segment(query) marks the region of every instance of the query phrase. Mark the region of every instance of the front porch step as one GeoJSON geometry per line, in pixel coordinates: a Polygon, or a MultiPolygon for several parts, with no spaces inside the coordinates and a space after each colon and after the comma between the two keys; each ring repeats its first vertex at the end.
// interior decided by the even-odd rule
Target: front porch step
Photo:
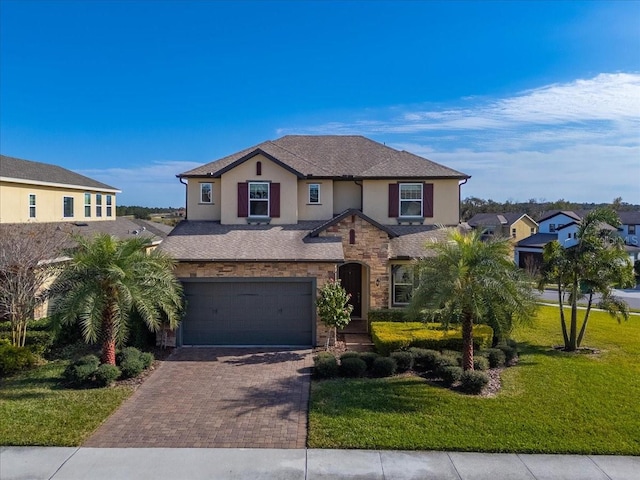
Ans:
{"type": "Polygon", "coordinates": [[[374,346],[368,334],[356,333],[343,333],[344,343],[345,341],[345,346],[348,351],[365,352],[374,350],[374,346]]]}
{"type": "Polygon", "coordinates": [[[368,334],[368,328],[366,319],[357,318],[352,318],[349,324],[345,328],[341,330],[342,333],[353,334],[368,334]]]}

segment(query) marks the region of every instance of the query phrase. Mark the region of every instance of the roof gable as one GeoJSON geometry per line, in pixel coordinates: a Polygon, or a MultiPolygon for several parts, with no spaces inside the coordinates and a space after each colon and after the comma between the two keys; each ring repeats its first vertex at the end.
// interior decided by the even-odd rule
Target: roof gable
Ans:
{"type": "Polygon", "coordinates": [[[398,236],[395,232],[388,227],[383,225],[372,219],[357,209],[348,209],[343,212],[332,219],[322,224],[310,232],[308,236],[311,237],[317,237],[322,232],[335,225],[347,217],[353,215],[360,217],[360,218],[386,233],[390,238],[394,238],[398,236]]]}

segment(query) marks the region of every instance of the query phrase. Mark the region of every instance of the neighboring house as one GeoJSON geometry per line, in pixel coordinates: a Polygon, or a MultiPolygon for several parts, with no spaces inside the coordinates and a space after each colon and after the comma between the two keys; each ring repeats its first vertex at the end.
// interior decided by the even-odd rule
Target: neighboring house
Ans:
{"type": "MultiPolygon", "coordinates": [[[[2,155],[0,159],[0,237],[9,238],[9,233],[27,235],[38,228],[50,235],[53,231],[62,248],[73,246],[72,235],[77,234],[91,237],[99,233],[106,233],[124,239],[139,236],[152,240],[150,248],[154,248],[170,233],[171,227],[141,220],[116,217],[116,195],[120,190],[59,166],[15,158],[2,155]]],[[[38,311],[34,312],[34,318],[40,318],[46,315],[48,306],[46,302],[38,311]]],[[[60,252],[52,252],[52,260],[61,261],[60,252]]]]}
{"type": "MultiPolygon", "coordinates": [[[[545,244],[557,239],[564,248],[568,248],[577,244],[578,240],[577,234],[580,222],[587,211],[553,211],[543,214],[539,222],[539,229],[537,234],[519,241],[516,245],[515,252],[515,261],[522,268],[534,268],[542,264],[542,255],[545,244]]],[[[640,249],[638,245],[638,236],[634,234],[640,226],[640,212],[618,212],[622,224],[618,231],[625,241],[625,248],[632,262],[640,259],[640,249]]],[[[604,224],[602,228],[615,229],[615,227],[604,224]]]]}
{"type": "Polygon", "coordinates": [[[411,260],[425,255],[424,244],[443,235],[435,225],[458,226],[460,186],[469,176],[410,153],[393,149],[360,136],[286,136],[273,141],[268,141],[178,175],[181,182],[186,183],[187,208],[185,221],[178,225],[160,247],[178,261],[177,272],[185,287],[187,311],[177,336],[177,344],[186,345],[316,345],[327,333],[316,316],[315,303],[318,289],[329,280],[339,279],[351,296],[354,317],[366,318],[369,310],[407,305],[413,286],[411,260]]]}
{"type": "Polygon", "coordinates": [[[509,212],[507,213],[478,213],[466,222],[473,229],[480,230],[483,236],[488,237],[495,236],[499,236],[511,238],[513,242],[517,242],[521,240],[537,233],[538,229],[538,224],[528,215],[524,213],[509,212]]]}

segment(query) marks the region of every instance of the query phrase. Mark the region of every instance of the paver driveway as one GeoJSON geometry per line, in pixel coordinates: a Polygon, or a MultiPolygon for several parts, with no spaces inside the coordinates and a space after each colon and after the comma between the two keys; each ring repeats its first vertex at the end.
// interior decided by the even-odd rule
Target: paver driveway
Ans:
{"type": "Polygon", "coordinates": [[[176,350],[138,389],[85,443],[84,447],[165,447],[302,448],[306,447],[307,417],[312,359],[310,350],[214,348],[182,348],[176,350]]]}

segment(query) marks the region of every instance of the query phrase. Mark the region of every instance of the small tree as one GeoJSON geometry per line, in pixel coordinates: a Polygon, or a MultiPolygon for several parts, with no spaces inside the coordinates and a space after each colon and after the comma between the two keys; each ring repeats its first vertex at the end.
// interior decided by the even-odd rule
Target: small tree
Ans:
{"type": "Polygon", "coordinates": [[[11,341],[14,346],[24,346],[29,322],[34,316],[34,311],[46,301],[46,285],[60,268],[60,253],[64,242],[68,240],[68,236],[51,224],[5,224],[0,226],[0,318],[9,318],[12,335],[11,341]]]}
{"type": "Polygon", "coordinates": [[[633,267],[624,249],[624,242],[617,232],[620,221],[616,213],[608,208],[598,208],[590,212],[582,219],[577,233],[578,243],[566,249],[556,240],[545,245],[543,256],[544,260],[539,288],[543,290],[546,283],[557,284],[561,327],[566,351],[574,351],[580,347],[585,334],[595,294],[600,294],[599,307],[605,310],[619,321],[628,318],[628,306],[624,301],[613,295],[613,285],[624,287],[633,285],[633,267]],[[587,305],[580,329],[578,332],[578,312],[577,301],[587,296],[587,305]],[[563,307],[563,299],[567,295],[571,309],[570,319],[568,329],[563,307]]]}
{"type": "Polygon", "coordinates": [[[332,331],[334,335],[334,345],[337,340],[337,328],[341,329],[348,325],[353,306],[347,303],[351,297],[341,285],[339,280],[337,281],[330,280],[322,288],[317,303],[318,312],[322,321],[330,329],[325,348],[329,348],[332,331]]]}

